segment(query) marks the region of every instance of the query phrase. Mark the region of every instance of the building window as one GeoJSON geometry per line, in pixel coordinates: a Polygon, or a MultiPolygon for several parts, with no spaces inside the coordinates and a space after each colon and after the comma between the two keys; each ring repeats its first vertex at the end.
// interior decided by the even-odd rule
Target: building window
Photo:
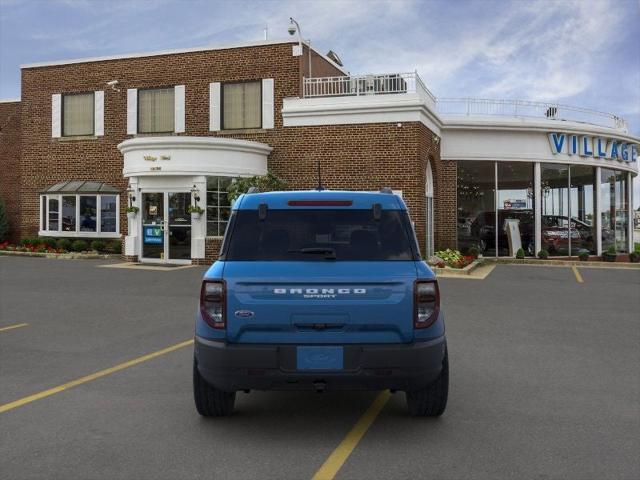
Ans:
{"type": "Polygon", "coordinates": [[[551,256],[562,256],[569,255],[569,169],[568,165],[540,163],[541,189],[541,204],[542,208],[541,217],[541,248],[547,250],[551,256]]]}
{"type": "Polygon", "coordinates": [[[576,255],[583,251],[587,251],[592,254],[596,254],[596,245],[595,241],[596,235],[594,218],[595,184],[595,168],[590,166],[572,165],[570,168],[570,202],[571,220],[570,226],[571,232],[570,239],[571,255],[576,255]]]}
{"type": "Polygon", "coordinates": [[[231,205],[227,197],[227,190],[229,185],[233,179],[229,177],[207,177],[207,236],[223,236],[230,216],[231,205]]]}
{"type": "Polygon", "coordinates": [[[175,110],[175,90],[172,86],[171,88],[152,89],[138,90],[138,133],[163,133],[174,132],[175,110]]]}
{"type": "Polygon", "coordinates": [[[53,231],[59,231],[59,197],[49,197],[48,202],[48,230],[53,231]]]}
{"type": "Polygon", "coordinates": [[[100,232],[116,232],[117,214],[117,196],[113,195],[104,195],[100,197],[101,201],[101,210],[100,208],[101,215],[100,232]]]}
{"type": "Polygon", "coordinates": [[[97,222],[97,196],[82,196],[80,196],[80,231],[87,232],[96,232],[97,222]]]}
{"type": "Polygon", "coordinates": [[[534,196],[533,180],[534,172],[533,163],[517,162],[498,162],[498,197],[497,208],[498,212],[497,235],[499,256],[515,256],[519,248],[523,248],[526,255],[535,255],[534,196]],[[520,237],[519,239],[510,233],[509,226],[517,223],[517,231],[520,237]]]}
{"type": "Polygon", "coordinates": [[[602,251],[606,252],[612,245],[617,252],[623,253],[628,251],[628,228],[629,224],[628,191],[627,173],[620,171],[601,168],[600,199],[601,203],[602,243],[602,251]]]}
{"type": "Polygon", "coordinates": [[[458,248],[466,253],[471,247],[475,247],[478,251],[486,256],[496,256],[496,233],[495,226],[496,222],[495,207],[496,203],[495,196],[496,167],[494,162],[486,161],[459,161],[458,165],[457,194],[457,220],[458,248]]]}
{"type": "Polygon", "coordinates": [[[76,196],[62,196],[62,231],[76,231],[76,196]]]}
{"type": "Polygon", "coordinates": [[[94,92],[87,93],[63,94],[62,110],[62,136],[89,136],[94,134],[94,108],[95,104],[94,97],[94,92]]]}
{"type": "Polygon", "coordinates": [[[222,121],[222,129],[254,129],[261,128],[262,124],[262,103],[261,82],[255,82],[231,83],[223,84],[222,121]]]}
{"type": "Polygon", "coordinates": [[[41,199],[41,216],[43,220],[40,234],[64,237],[117,237],[119,229],[119,195],[61,194],[42,194],[41,199]]]}

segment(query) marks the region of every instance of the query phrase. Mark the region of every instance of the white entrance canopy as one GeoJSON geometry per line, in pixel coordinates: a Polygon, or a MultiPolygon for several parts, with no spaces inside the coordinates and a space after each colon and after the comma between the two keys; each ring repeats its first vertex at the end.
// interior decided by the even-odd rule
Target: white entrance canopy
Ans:
{"type": "Polygon", "coordinates": [[[257,142],[227,138],[212,137],[163,136],[161,137],[139,137],[127,140],[117,145],[124,157],[123,177],[155,175],[204,175],[247,176],[267,174],[267,158],[272,149],[269,145],[257,142]]]}
{"type": "MultiPolygon", "coordinates": [[[[152,193],[171,195],[189,192],[192,204],[203,209],[205,214],[192,217],[190,225],[191,245],[191,258],[204,258],[207,217],[207,177],[244,177],[267,174],[267,159],[273,147],[257,142],[220,137],[159,136],[138,137],[123,141],[118,146],[124,157],[123,176],[129,179],[129,206],[143,209],[142,196],[152,193]]],[[[146,212],[128,215],[128,227],[125,239],[125,255],[139,257],[142,253],[142,218],[146,212]]],[[[158,227],[165,230],[170,227],[166,222],[158,227]]]]}

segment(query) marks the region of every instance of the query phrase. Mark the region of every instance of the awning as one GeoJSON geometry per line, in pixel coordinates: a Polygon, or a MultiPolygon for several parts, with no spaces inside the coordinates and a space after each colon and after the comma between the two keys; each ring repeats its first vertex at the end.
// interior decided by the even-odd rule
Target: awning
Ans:
{"type": "Polygon", "coordinates": [[[96,194],[116,194],[120,193],[120,189],[109,185],[103,182],[89,181],[68,181],[55,184],[41,191],[42,194],[52,193],[63,194],[87,194],[91,193],[96,194]]]}

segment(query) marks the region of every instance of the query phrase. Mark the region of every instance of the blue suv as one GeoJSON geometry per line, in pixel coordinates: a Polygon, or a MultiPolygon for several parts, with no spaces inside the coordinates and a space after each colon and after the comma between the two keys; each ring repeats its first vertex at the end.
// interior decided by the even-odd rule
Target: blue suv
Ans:
{"type": "Polygon", "coordinates": [[[235,203],[218,259],[206,273],[202,283],[199,308],[196,317],[193,383],[196,409],[202,416],[223,416],[233,413],[236,391],[263,390],[404,390],[410,414],[422,416],[440,416],[445,410],[448,392],[448,361],[443,314],[440,308],[439,288],[434,274],[422,260],[406,206],[400,197],[386,189],[378,193],[318,190],[243,194],[235,203]]]}

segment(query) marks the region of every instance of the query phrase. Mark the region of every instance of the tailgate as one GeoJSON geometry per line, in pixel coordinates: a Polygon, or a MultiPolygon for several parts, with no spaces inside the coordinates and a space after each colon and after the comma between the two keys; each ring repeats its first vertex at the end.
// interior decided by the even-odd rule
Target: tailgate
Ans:
{"type": "Polygon", "coordinates": [[[413,341],[413,284],[416,278],[416,270],[413,261],[342,261],[338,262],[300,261],[291,262],[233,261],[225,264],[224,275],[227,286],[227,341],[238,343],[286,343],[309,344],[384,343],[404,343],[413,341]]]}

